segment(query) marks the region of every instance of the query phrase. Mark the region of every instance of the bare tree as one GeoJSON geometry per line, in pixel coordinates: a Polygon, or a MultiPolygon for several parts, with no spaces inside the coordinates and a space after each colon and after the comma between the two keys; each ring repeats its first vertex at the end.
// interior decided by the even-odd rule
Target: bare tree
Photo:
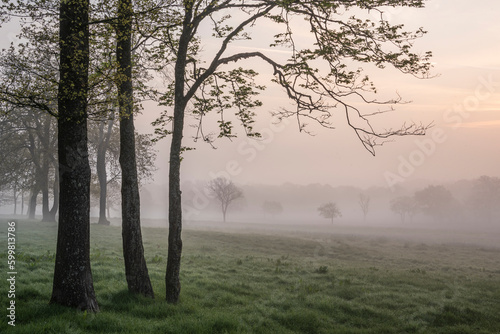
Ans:
{"type": "Polygon", "coordinates": [[[366,217],[369,211],[370,202],[370,198],[368,195],[364,194],[360,194],[359,196],[359,200],[358,202],[363,213],[364,222],[365,220],[366,222],[366,217]]]}
{"type": "Polygon", "coordinates": [[[332,224],[335,217],[341,217],[342,215],[336,203],[332,202],[328,202],[318,207],[318,209],[320,216],[325,217],[323,218],[331,219],[332,224]]]}
{"type": "Polygon", "coordinates": [[[218,177],[208,182],[207,186],[210,192],[220,203],[223,216],[223,222],[226,222],[226,216],[229,205],[236,200],[243,197],[243,192],[231,181],[223,177],[218,177]]]}

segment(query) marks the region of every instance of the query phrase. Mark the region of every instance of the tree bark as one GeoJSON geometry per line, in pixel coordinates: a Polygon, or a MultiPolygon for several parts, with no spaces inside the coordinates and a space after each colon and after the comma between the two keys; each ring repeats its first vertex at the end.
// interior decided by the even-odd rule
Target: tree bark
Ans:
{"type": "Polygon", "coordinates": [[[89,33],[88,24],[89,0],[65,0],[60,2],[60,77],[58,95],[58,143],[60,190],[60,208],[55,266],[52,296],[50,302],[96,313],[99,309],[95,296],[90,263],[90,179],[91,173],[88,156],[87,135],[87,106],[89,47],[89,33]]]}
{"type": "Polygon", "coordinates": [[[169,222],[168,255],[166,273],[165,279],[166,283],[166,302],[174,304],[178,302],[181,288],[180,277],[179,278],[180,271],[182,248],[182,241],[181,237],[182,227],[182,215],[180,181],[180,175],[181,153],[186,100],[184,92],[185,83],[184,79],[189,39],[192,29],[191,21],[192,15],[192,6],[186,5],[186,14],[183,24],[183,30],[179,40],[179,44],[177,58],[175,66],[175,98],[173,127],[170,154],[169,183],[169,222]]]}
{"type": "Polygon", "coordinates": [[[180,157],[182,137],[183,117],[184,109],[176,104],[174,114],[174,129],[172,139],[170,155],[169,186],[169,225],[168,248],[168,255],[166,273],[165,279],[166,283],[166,299],[168,303],[178,303],[181,286],[179,275],[180,271],[182,248],[182,238],[181,240],[182,224],[181,191],[180,188],[180,157]]]}
{"type": "Polygon", "coordinates": [[[132,5],[131,0],[120,0],[118,4],[117,47],[118,77],[118,94],[120,121],[120,156],[119,160],[122,172],[122,235],[126,277],[129,292],[154,298],[153,292],[144,255],[140,222],[140,202],[135,149],[135,136],[133,112],[132,60],[132,5]]]}

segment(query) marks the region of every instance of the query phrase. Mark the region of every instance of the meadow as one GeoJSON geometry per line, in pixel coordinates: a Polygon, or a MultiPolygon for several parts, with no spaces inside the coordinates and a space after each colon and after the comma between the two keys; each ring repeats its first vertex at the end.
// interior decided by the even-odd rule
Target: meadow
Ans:
{"type": "Polygon", "coordinates": [[[337,233],[333,225],[328,233],[244,232],[232,230],[186,227],[183,233],[184,246],[181,273],[182,290],[179,305],[169,305],[164,300],[165,290],[164,283],[167,249],[167,228],[142,228],[146,258],[156,296],[154,301],[127,293],[121,249],[121,228],[91,225],[91,255],[94,285],[100,308],[97,315],[48,304],[51,294],[57,224],[16,220],[16,327],[8,326],[7,309],[9,305],[7,271],[7,219],[0,219],[0,270],[1,274],[0,301],[3,314],[0,332],[8,333],[300,333],[500,333],[500,248],[493,243],[486,245],[448,240],[399,238],[392,236],[337,233]]]}

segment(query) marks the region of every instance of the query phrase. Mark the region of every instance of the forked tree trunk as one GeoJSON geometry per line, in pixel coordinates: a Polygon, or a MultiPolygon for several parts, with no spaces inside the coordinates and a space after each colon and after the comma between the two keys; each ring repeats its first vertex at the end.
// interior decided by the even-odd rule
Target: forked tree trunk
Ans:
{"type": "Polygon", "coordinates": [[[90,262],[90,179],[91,173],[88,156],[87,135],[87,105],[89,46],[89,35],[88,22],[89,0],[65,0],[60,2],[60,78],[58,96],[58,144],[60,187],[60,209],[58,229],[56,257],[51,302],[87,311],[94,312],[99,310],[94,291],[90,262]]]}
{"type": "Polygon", "coordinates": [[[131,0],[119,0],[118,6],[117,43],[118,81],[118,94],[120,121],[120,156],[119,160],[122,172],[122,235],[126,277],[129,291],[153,298],[154,294],[150,280],[144,254],[142,239],[140,219],[140,201],[135,150],[135,138],[133,110],[132,63],[131,54],[132,32],[132,5],[131,0]]]}

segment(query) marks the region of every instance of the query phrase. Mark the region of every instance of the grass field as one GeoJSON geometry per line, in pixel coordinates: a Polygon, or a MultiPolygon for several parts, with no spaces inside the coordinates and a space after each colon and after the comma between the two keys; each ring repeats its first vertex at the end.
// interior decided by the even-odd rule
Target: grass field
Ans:
{"type": "Polygon", "coordinates": [[[7,309],[9,303],[7,273],[7,221],[0,218],[1,260],[0,302],[3,312],[0,332],[18,333],[337,333],[500,333],[500,249],[491,245],[481,246],[464,242],[412,240],[378,235],[337,234],[333,226],[330,233],[287,234],[226,232],[218,230],[201,230],[187,227],[183,233],[184,247],[181,277],[182,286],[181,299],[178,305],[168,305],[164,300],[164,277],[167,251],[167,229],[143,228],[145,251],[156,299],[152,300],[129,295],[126,288],[121,250],[121,228],[92,225],[91,257],[95,289],[101,311],[95,315],[47,304],[51,294],[57,226],[53,224],[18,220],[16,228],[16,327],[8,326],[7,309]]]}

